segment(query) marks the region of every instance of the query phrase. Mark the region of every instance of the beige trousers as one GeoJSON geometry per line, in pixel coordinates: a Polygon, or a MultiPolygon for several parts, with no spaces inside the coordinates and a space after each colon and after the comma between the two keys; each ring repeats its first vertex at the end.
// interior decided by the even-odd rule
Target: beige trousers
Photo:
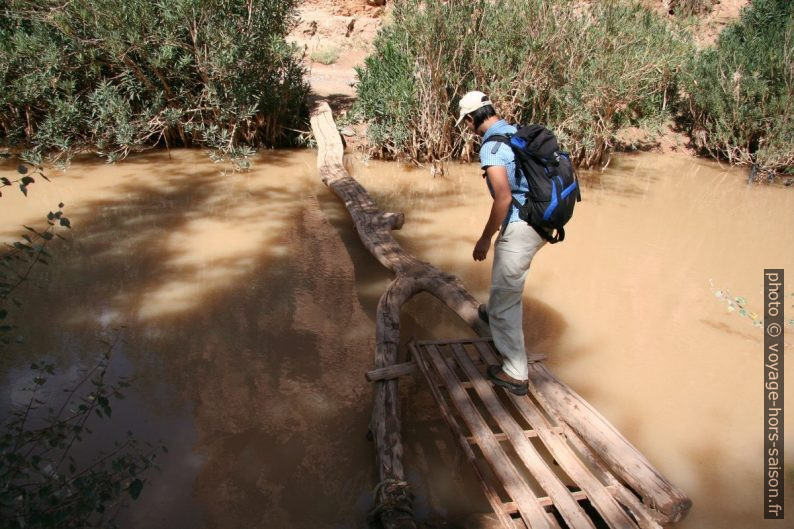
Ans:
{"type": "Polygon", "coordinates": [[[526,380],[528,376],[527,354],[524,345],[524,338],[522,322],[522,296],[526,277],[535,254],[546,242],[532,227],[523,221],[509,223],[497,239],[494,248],[494,255],[490,296],[487,306],[490,327],[496,349],[503,355],[503,372],[516,379],[526,380]]]}

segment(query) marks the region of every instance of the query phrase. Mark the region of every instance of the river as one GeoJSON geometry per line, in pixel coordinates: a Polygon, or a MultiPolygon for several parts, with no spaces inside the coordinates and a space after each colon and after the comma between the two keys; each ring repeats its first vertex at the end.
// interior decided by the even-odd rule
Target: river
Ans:
{"type": "MultiPolygon", "coordinates": [[[[73,227],[50,246],[54,262],[37,268],[18,294],[24,306],[10,314],[25,341],[6,349],[0,362],[0,408],[5,413],[24,402],[31,357],[55,360],[60,374],[48,395],[54,399],[106,348],[98,339],[123,335],[111,361],[112,376],[132,376],[132,385],[83,450],[91,452],[130,429],[140,439],[163,443],[170,449],[159,457],[161,470],[149,474],[141,496],[119,518],[123,528],[363,528],[375,476],[373,447],[366,438],[372,392],[362,374],[372,365],[375,307],[391,276],[361,247],[343,205],[318,181],[313,151],[262,151],[250,172],[225,174],[199,150],[141,153],[113,166],[93,159],[77,159],[66,173],[48,170],[52,183],[36,181],[27,198],[8,188],[1,199],[2,236],[7,242],[22,233],[21,224],[43,226],[45,214],[63,201],[73,227]]],[[[763,335],[751,317],[762,313],[763,268],[794,269],[794,193],[790,188],[746,185],[744,171],[682,156],[644,153],[616,156],[606,172],[581,173],[584,194],[562,244],[544,247],[534,260],[525,291],[525,331],[529,348],[548,355],[547,366],[612,422],[668,478],[692,497],[694,505],[687,519],[671,528],[785,528],[785,522],[762,521],[763,421],[762,413],[763,335]]],[[[431,177],[427,170],[348,157],[350,170],[386,210],[406,212],[405,227],[395,234],[406,250],[461,278],[472,295],[487,300],[490,260],[475,264],[470,253],[489,211],[489,198],[476,164],[449,164],[443,176],[431,177]]],[[[401,387],[408,478],[416,489],[416,516],[431,523],[449,519],[460,527],[489,528],[488,505],[421,380],[407,377],[401,387]]],[[[467,336],[467,328],[430,296],[419,295],[403,311],[403,339],[467,336]]],[[[794,429],[787,425],[785,453],[789,518],[794,514],[794,429]]],[[[794,319],[794,287],[787,287],[786,321],[794,319]]],[[[786,356],[790,356],[793,327],[785,327],[786,356]]],[[[794,409],[790,390],[784,404],[794,409]]]]}

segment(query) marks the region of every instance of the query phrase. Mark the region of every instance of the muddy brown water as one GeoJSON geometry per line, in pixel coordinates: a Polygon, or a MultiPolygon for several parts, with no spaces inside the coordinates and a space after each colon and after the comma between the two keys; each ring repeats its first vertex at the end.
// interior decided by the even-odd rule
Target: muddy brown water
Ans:
{"type": "MultiPolygon", "coordinates": [[[[149,474],[142,497],[119,515],[124,528],[363,528],[375,475],[373,447],[366,438],[372,394],[362,375],[372,364],[375,307],[391,276],[360,245],[343,206],[318,180],[312,151],[266,151],[259,155],[251,173],[225,175],[199,151],[140,154],[112,167],[95,160],[77,160],[65,174],[51,170],[52,183],[36,182],[27,197],[6,190],[0,202],[4,240],[20,235],[20,224],[42,226],[44,214],[63,200],[74,228],[53,246],[54,264],[38,268],[20,292],[24,307],[12,315],[26,341],[0,357],[0,407],[4,415],[24,402],[29,358],[46,356],[57,363],[61,374],[48,395],[75,380],[105,347],[97,340],[122,332],[125,341],[113,352],[112,375],[134,377],[126,399],[115,403],[112,420],[94,423],[97,433],[84,449],[91,453],[131,429],[139,439],[164,442],[170,451],[160,456],[161,471],[149,474]]],[[[548,354],[550,368],[612,422],[667,477],[691,495],[695,506],[680,528],[783,528],[786,522],[762,521],[762,334],[751,318],[762,310],[763,267],[794,269],[794,193],[791,189],[746,185],[743,171],[683,157],[644,154],[617,157],[605,173],[582,174],[585,191],[564,243],[544,248],[535,259],[525,290],[525,331],[530,349],[548,354]],[[729,299],[744,297],[743,309],[729,310],[729,299]]],[[[427,170],[350,158],[349,168],[384,208],[406,212],[406,224],[396,236],[408,251],[460,277],[475,297],[487,300],[490,261],[473,263],[470,252],[488,212],[489,198],[475,165],[449,164],[445,176],[432,178],[427,170]]],[[[429,522],[450,520],[462,527],[491,527],[486,500],[421,380],[406,379],[401,388],[408,479],[416,487],[416,517],[429,522]]],[[[467,336],[466,327],[428,295],[419,295],[403,311],[403,339],[467,336]]],[[[787,510],[794,515],[794,431],[786,425],[787,510]]],[[[794,278],[789,278],[786,320],[794,319],[794,278]]],[[[792,326],[786,327],[786,356],[791,356],[792,326]]],[[[794,409],[793,389],[786,394],[786,407],[794,409]]]]}

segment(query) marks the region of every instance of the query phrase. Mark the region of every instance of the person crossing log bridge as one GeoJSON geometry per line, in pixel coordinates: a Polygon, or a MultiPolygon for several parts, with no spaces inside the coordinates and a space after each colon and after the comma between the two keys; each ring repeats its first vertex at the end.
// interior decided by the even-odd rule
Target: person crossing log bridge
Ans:
{"type": "MultiPolygon", "coordinates": [[[[318,169],[322,181],[344,202],[364,246],[381,264],[395,273],[395,277],[379,301],[376,316],[376,344],[374,368],[370,373],[374,390],[374,403],[370,428],[375,443],[379,482],[371,521],[387,529],[408,529],[416,527],[410,508],[410,485],[405,481],[400,417],[398,407],[398,375],[414,372],[414,367],[397,365],[400,325],[399,316],[402,305],[419,292],[428,292],[443,302],[480,336],[490,336],[488,325],[478,315],[479,302],[465,288],[458,278],[418,259],[404,250],[393,237],[390,230],[402,228],[404,214],[381,211],[364,188],[348,174],[343,165],[343,146],[328,103],[319,99],[311,112],[311,126],[318,145],[318,169]]],[[[602,478],[604,487],[632,516],[636,527],[649,528],[681,520],[691,507],[691,500],[665,478],[605,419],[576,393],[552,374],[540,361],[529,365],[529,387],[535,398],[543,403],[548,414],[559,422],[558,426],[544,426],[544,431],[565,433],[567,440],[602,478]]],[[[502,524],[512,523],[512,516],[527,508],[514,502],[496,505],[495,499],[492,503],[502,524]]],[[[431,346],[427,353],[439,376],[448,377],[443,360],[431,346]]],[[[417,348],[415,358],[425,376],[434,376],[417,348]]],[[[554,519],[533,508],[530,515],[555,527],[554,519]]],[[[478,391],[484,391],[471,366],[465,365],[472,380],[465,383],[478,385],[478,391]]],[[[553,497],[535,498],[544,510],[554,504],[553,497]]],[[[477,348],[482,356],[493,361],[498,360],[480,344],[477,348]]],[[[624,527],[627,519],[618,513],[613,527],[624,527]]],[[[572,519],[581,520],[577,507],[569,504],[572,519]]],[[[462,360],[460,349],[450,346],[458,361],[462,360]]],[[[577,501],[584,496],[579,492],[566,495],[577,501]]],[[[450,388],[458,387],[449,379],[450,388]]],[[[484,432],[485,439],[492,439],[488,433],[484,432]]],[[[605,505],[613,500],[603,498],[605,505]]],[[[463,452],[471,452],[467,444],[463,452]]],[[[448,415],[442,405],[442,415],[448,415]]]]}

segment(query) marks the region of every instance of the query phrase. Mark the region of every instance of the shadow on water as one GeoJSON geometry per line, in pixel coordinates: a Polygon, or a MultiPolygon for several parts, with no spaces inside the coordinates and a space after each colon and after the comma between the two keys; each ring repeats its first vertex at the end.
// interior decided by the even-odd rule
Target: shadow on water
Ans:
{"type": "Polygon", "coordinates": [[[368,507],[373,457],[365,436],[370,411],[369,389],[360,372],[371,360],[370,327],[356,301],[351,262],[334,238],[325,236],[328,227],[305,188],[306,164],[279,153],[264,153],[254,173],[219,177],[218,167],[184,153],[173,163],[160,153],[145,163],[136,156],[118,167],[131,174],[130,179],[114,179],[112,196],[95,201],[88,197],[70,211],[74,227],[68,241],[54,248],[55,264],[42,270],[20,295],[26,302],[18,320],[40,313],[21,329],[29,339],[20,353],[5,360],[17,366],[33,355],[52,355],[62,367],[90,363],[98,350],[97,337],[123,324],[126,343],[113,362],[125,364],[134,378],[130,399],[140,405],[134,409],[120,407],[114,416],[121,431],[134,424],[138,438],[159,440],[172,449],[160,459],[164,472],[150,475],[151,485],[121,520],[128,527],[356,527],[368,507]],[[184,430],[186,421],[193,434],[177,435],[169,421],[184,430]]]}

